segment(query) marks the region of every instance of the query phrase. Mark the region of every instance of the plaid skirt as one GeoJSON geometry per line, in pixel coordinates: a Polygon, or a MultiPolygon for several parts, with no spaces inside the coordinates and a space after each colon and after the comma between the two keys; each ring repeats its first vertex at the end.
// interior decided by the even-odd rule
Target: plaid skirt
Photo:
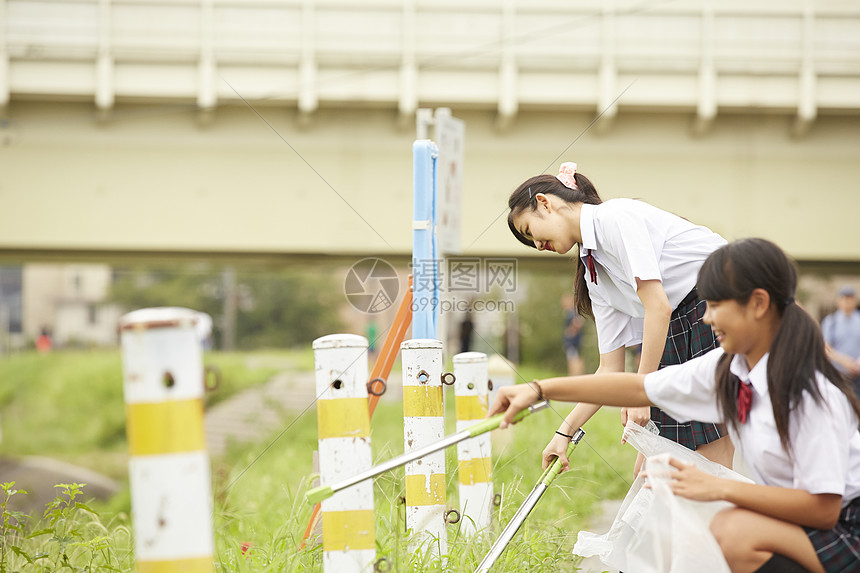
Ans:
{"type": "MultiPolygon", "coordinates": [[[[717,342],[712,330],[703,320],[707,302],[699,299],[695,287],[680,304],[672,314],[668,330],[666,343],[659,368],[682,363],[702,355],[717,347],[717,342]]],[[[694,451],[697,446],[715,441],[727,433],[722,425],[694,421],[682,423],[669,416],[657,407],[651,407],[651,418],[660,430],[660,435],[680,444],[694,451]]]]}
{"type": "Polygon", "coordinates": [[[821,563],[827,573],[848,573],[860,570],[860,498],[856,498],[843,508],[836,526],[830,530],[821,530],[803,527],[815,549],[821,563]]]}

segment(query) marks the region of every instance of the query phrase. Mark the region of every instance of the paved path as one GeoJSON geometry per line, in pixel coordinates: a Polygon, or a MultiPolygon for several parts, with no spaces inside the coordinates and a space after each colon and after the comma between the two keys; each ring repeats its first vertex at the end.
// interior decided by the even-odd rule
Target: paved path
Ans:
{"type": "Polygon", "coordinates": [[[222,456],[231,442],[241,443],[256,442],[266,438],[283,426],[284,421],[288,415],[305,409],[315,398],[313,372],[283,372],[276,375],[268,382],[262,386],[244,391],[225,400],[208,409],[205,415],[206,438],[208,451],[211,456],[222,456]]]}
{"type": "MultiPolygon", "coordinates": [[[[208,452],[212,456],[222,456],[230,443],[254,443],[268,438],[285,427],[288,419],[303,411],[316,412],[314,372],[290,372],[280,372],[263,386],[247,390],[217,404],[206,412],[205,421],[208,452]]],[[[401,384],[400,374],[392,372],[388,380],[390,390],[381,398],[386,401],[399,399],[401,384]]]]}
{"type": "Polygon", "coordinates": [[[18,458],[0,459],[0,482],[15,482],[14,488],[28,493],[15,495],[10,502],[11,509],[33,515],[40,515],[45,511],[45,506],[61,493],[61,489],[53,487],[60,483],[85,483],[82,497],[77,501],[84,501],[91,498],[107,500],[120,490],[119,483],[95,471],[50,458],[33,456],[18,458]]]}

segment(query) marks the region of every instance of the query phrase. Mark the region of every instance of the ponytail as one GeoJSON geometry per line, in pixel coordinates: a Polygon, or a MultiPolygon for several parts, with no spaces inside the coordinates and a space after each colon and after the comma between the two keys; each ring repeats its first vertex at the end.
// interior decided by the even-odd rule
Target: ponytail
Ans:
{"type": "MultiPolygon", "coordinates": [[[[765,289],[780,318],[780,324],[770,347],[767,369],[767,383],[777,429],[783,449],[791,455],[789,419],[791,412],[801,404],[804,392],[808,392],[815,402],[819,404],[825,401],[816,382],[816,374],[820,373],[846,396],[859,420],[860,404],[849,381],[834,367],[826,355],[823,337],[816,321],[794,302],[797,274],[793,264],[777,245],[762,239],[744,239],[725,246],[711,254],[700,269],[697,288],[700,297],[709,301],[733,300],[745,305],[755,289],[765,289]]],[[[726,355],[720,361],[716,374],[718,404],[724,419],[737,429],[737,394],[739,381],[729,370],[732,355],[726,355]]]]}
{"type": "MultiPolygon", "coordinates": [[[[564,185],[557,177],[546,174],[535,176],[522,183],[511,195],[509,199],[509,206],[508,225],[515,238],[528,247],[536,248],[534,242],[521,234],[514,224],[513,218],[524,211],[536,209],[537,203],[535,196],[539,193],[546,195],[556,195],[568,203],[582,203],[596,205],[603,203],[595,187],[585,176],[577,172],[574,176],[576,187],[572,189],[564,185]]],[[[585,279],[585,269],[579,256],[577,256],[574,283],[575,306],[578,313],[583,316],[593,318],[593,313],[585,279]]]]}
{"type": "Polygon", "coordinates": [[[587,282],[585,276],[585,266],[582,262],[581,258],[577,255],[576,262],[576,268],[574,274],[574,303],[578,314],[585,317],[594,319],[593,311],[590,297],[588,295],[588,291],[587,282]]]}
{"type": "Polygon", "coordinates": [[[801,402],[803,391],[809,391],[817,404],[824,400],[817,385],[803,383],[813,379],[816,371],[820,373],[848,397],[856,414],[860,419],[860,405],[851,385],[826,356],[825,345],[818,323],[797,304],[792,303],[785,308],[780,325],[771,347],[772,359],[768,361],[768,390],[771,396],[776,424],[783,447],[788,451],[788,413],[801,402]]]}

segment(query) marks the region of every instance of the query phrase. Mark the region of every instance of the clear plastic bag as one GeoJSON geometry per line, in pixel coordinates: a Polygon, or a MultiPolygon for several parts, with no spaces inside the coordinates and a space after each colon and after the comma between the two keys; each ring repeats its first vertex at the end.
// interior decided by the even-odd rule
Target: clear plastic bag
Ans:
{"type": "Polygon", "coordinates": [[[572,552],[583,557],[597,556],[604,564],[620,570],[641,573],[689,573],[703,571],[711,573],[729,573],[729,568],[709,528],[710,521],[717,512],[733,505],[727,502],[696,502],[673,495],[669,484],[670,456],[685,463],[694,463],[700,470],[721,477],[750,483],[749,479],[686,448],[631,422],[625,428],[624,438],[647,458],[645,466],[651,488],[645,488],[645,479],[640,475],[633,483],[619,510],[609,531],[602,535],[581,531],[572,552]]]}

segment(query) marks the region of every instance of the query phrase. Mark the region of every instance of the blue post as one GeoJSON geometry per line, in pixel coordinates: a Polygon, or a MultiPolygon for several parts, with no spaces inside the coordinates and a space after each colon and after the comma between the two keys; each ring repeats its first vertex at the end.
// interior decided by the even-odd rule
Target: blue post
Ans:
{"type": "Polygon", "coordinates": [[[414,339],[437,339],[437,325],[440,312],[440,259],[437,251],[436,236],[436,195],[438,147],[431,140],[416,140],[413,144],[413,192],[414,196],[413,219],[413,308],[412,331],[414,339]]]}

